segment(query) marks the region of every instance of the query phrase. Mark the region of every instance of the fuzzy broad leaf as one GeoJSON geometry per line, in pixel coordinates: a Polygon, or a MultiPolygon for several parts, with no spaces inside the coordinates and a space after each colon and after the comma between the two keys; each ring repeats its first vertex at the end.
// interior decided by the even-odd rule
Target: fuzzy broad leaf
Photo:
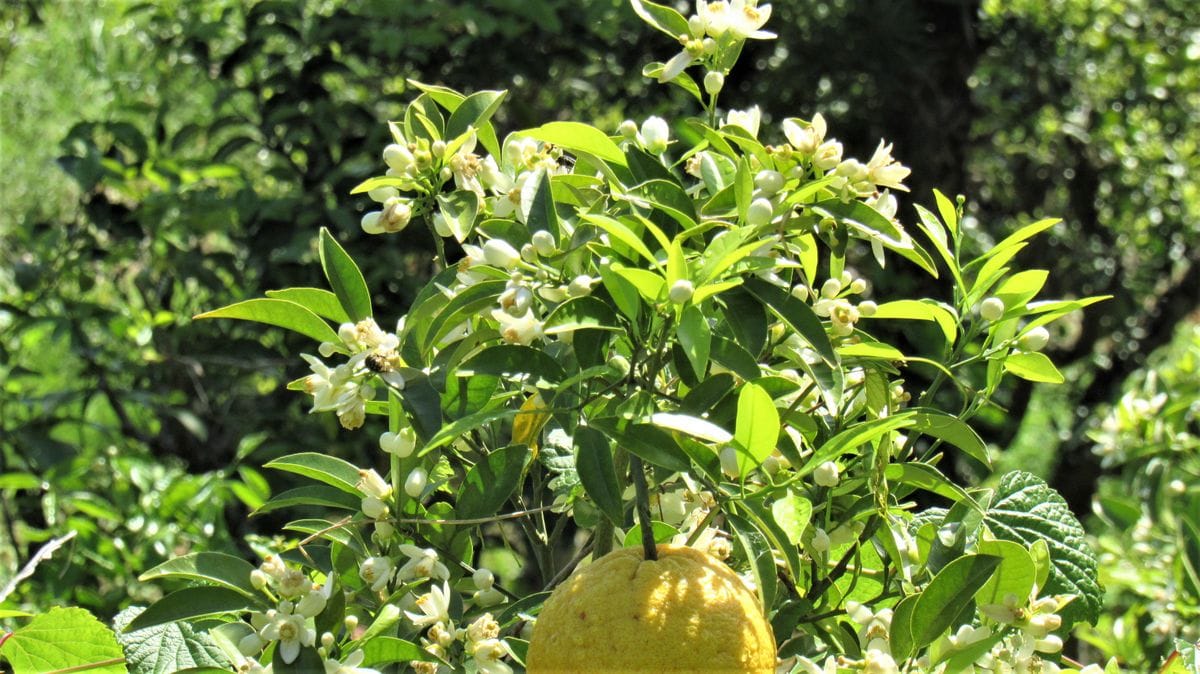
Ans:
{"type": "Polygon", "coordinates": [[[1003,476],[996,490],[995,497],[984,518],[984,522],[998,539],[1014,541],[1028,547],[1041,539],[1049,548],[1051,568],[1045,587],[1039,590],[1040,595],[1065,594],[1075,595],[1076,599],[1059,611],[1065,628],[1080,622],[1094,622],[1099,617],[1103,595],[1097,579],[1097,559],[1086,540],[1083,527],[1071,512],[1062,496],[1035,475],[1021,471],[1014,471],[1003,476]]]}
{"type": "Polygon", "coordinates": [[[138,615],[144,611],[143,607],[134,606],[126,609],[115,617],[113,623],[118,633],[117,639],[124,648],[131,674],[167,674],[184,669],[203,667],[229,668],[231,664],[207,632],[197,630],[188,623],[170,623],[124,633],[125,627],[138,615]]]}
{"type": "Polygon", "coordinates": [[[83,608],[54,608],[47,613],[37,616],[28,624],[12,633],[0,646],[0,656],[8,662],[14,674],[47,674],[56,672],[85,670],[95,674],[124,674],[127,670],[123,651],[113,632],[83,608]]]}

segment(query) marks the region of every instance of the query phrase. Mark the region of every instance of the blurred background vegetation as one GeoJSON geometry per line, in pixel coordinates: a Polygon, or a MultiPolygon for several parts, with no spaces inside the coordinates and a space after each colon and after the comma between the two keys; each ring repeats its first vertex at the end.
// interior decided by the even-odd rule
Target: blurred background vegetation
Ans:
{"type": "MultiPolygon", "coordinates": [[[[70,602],[110,617],[124,606],[154,598],[135,576],[171,555],[199,548],[241,552],[276,530],[278,520],[247,517],[281,482],[258,467],[286,451],[325,451],[365,461],[372,437],[335,434],[332,418],[306,416],[304,402],[282,385],[304,373],[299,340],[252,326],[191,321],[191,315],[276,288],[321,285],[313,243],[318,226],[329,225],[367,272],[379,315],[399,317],[429,269],[432,241],[415,226],[401,240],[369,241],[356,224],[369,203],[347,192],[378,170],[389,120],[413,94],[408,78],[465,89],[508,88],[511,93],[495,122],[510,131],[560,118],[587,120],[613,130],[623,118],[690,109],[688,101],[640,77],[641,65],[673,53],[619,0],[13,0],[0,7],[0,567],[5,579],[49,539],[76,530],[71,546],[17,588],[8,604],[35,608],[70,602]]],[[[1037,471],[1064,493],[1077,513],[1100,512],[1090,522],[1107,546],[1144,516],[1160,529],[1185,526],[1141,503],[1096,499],[1097,485],[1155,471],[1182,480],[1195,505],[1200,469],[1173,438],[1197,436],[1196,331],[1200,284],[1200,36],[1193,0],[775,0],[771,26],[779,40],[751,43],[721,102],[736,109],[758,102],[768,123],[822,112],[851,155],[868,156],[881,136],[895,143],[895,155],[914,169],[908,203],[930,203],[930,188],[967,195],[974,245],[983,248],[1034,217],[1062,216],[1049,238],[1020,254],[1024,267],[1051,269],[1048,296],[1114,295],[1058,331],[1048,352],[1070,375],[1056,388],[1015,387],[978,429],[999,450],[1001,466],[1037,471]],[[1096,437],[1128,391],[1144,390],[1149,380],[1177,406],[1176,426],[1153,462],[1102,462],[1096,437]]],[[[1107,630],[1120,621],[1137,636],[1121,656],[1151,663],[1181,631],[1163,632],[1160,613],[1134,610],[1118,576],[1107,630]]],[[[901,267],[875,285],[880,296],[916,281],[901,267]]],[[[1164,571],[1176,592],[1189,568],[1164,571]]],[[[1104,653],[1116,648],[1102,637],[1090,639],[1104,653]]]]}

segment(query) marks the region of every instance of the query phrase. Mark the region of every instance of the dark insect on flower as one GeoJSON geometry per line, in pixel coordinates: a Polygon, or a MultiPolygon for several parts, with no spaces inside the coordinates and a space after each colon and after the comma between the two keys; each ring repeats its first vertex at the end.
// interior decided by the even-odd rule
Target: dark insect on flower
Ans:
{"type": "Polygon", "coordinates": [[[373,353],[365,359],[364,364],[370,371],[381,374],[393,371],[393,367],[388,357],[384,355],[373,353]]]}

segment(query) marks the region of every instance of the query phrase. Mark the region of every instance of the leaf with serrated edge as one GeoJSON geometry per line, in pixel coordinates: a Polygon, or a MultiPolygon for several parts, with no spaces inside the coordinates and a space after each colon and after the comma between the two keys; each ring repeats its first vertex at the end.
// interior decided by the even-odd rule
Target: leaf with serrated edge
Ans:
{"type": "Polygon", "coordinates": [[[40,674],[62,670],[85,670],[91,674],[123,674],[127,671],[123,652],[112,631],[83,608],[54,608],[47,613],[37,616],[28,624],[14,631],[3,643],[3,655],[12,669],[13,674],[40,674]]]}
{"type": "Polygon", "coordinates": [[[1039,591],[1041,595],[1072,594],[1078,597],[1059,611],[1065,628],[1083,621],[1095,621],[1099,616],[1103,596],[1097,580],[1097,560],[1086,540],[1083,527],[1071,512],[1064,499],[1037,476],[1020,470],[1004,475],[997,488],[993,502],[985,515],[984,522],[998,539],[1014,541],[1029,546],[1039,540],[1044,541],[1050,552],[1051,570],[1045,586],[1039,591]]]}
{"type": "Polygon", "coordinates": [[[231,664],[207,632],[197,630],[189,623],[171,623],[124,633],[124,627],[145,609],[137,606],[127,608],[115,617],[113,623],[117,638],[124,649],[131,674],[168,674],[185,669],[208,667],[229,669],[231,664]]]}

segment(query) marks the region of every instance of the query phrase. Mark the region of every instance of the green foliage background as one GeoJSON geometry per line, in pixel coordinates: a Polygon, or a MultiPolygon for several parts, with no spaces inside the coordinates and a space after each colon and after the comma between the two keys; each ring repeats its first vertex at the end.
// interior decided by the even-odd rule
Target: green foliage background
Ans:
{"type": "MultiPolygon", "coordinates": [[[[212,0],[142,3],[123,0],[26,0],[0,8],[0,251],[0,566],[7,577],[51,537],[77,530],[75,541],[18,587],[9,604],[37,608],[74,603],[108,617],[156,592],[135,577],[170,556],[201,548],[249,554],[259,532],[274,531],[272,516],[246,519],[283,477],[266,478],[258,466],[285,453],[314,450],[354,458],[369,448],[333,440],[333,419],[307,417],[302,403],[279,384],[303,374],[290,337],[236,324],[191,322],[194,314],[278,287],[319,285],[314,243],[317,226],[328,225],[369,274],[380,316],[398,316],[428,273],[433,242],[415,226],[400,246],[372,246],[357,226],[367,200],[346,195],[377,166],[388,120],[412,94],[407,77],[470,90],[507,87],[511,93],[495,121],[504,130],[572,117],[607,126],[656,112],[640,66],[666,57],[621,0],[558,0],[461,2],[212,0]]],[[[852,154],[868,155],[879,136],[895,142],[895,154],[914,169],[914,195],[925,201],[932,186],[969,194],[973,239],[980,250],[1034,217],[1064,215],[1047,244],[1022,252],[1025,266],[1053,269],[1051,296],[1115,295],[1053,338],[1050,353],[1071,375],[1056,389],[1016,388],[979,431],[1005,453],[1001,464],[1044,474],[1078,513],[1088,512],[1101,467],[1089,436],[1152,351],[1170,341],[1176,323],[1195,319],[1200,275],[1200,43],[1189,0],[919,1],[774,2],[777,40],[749,45],[740,76],[733,76],[723,102],[736,108],[757,101],[768,119],[824,113],[852,154]]]]}

